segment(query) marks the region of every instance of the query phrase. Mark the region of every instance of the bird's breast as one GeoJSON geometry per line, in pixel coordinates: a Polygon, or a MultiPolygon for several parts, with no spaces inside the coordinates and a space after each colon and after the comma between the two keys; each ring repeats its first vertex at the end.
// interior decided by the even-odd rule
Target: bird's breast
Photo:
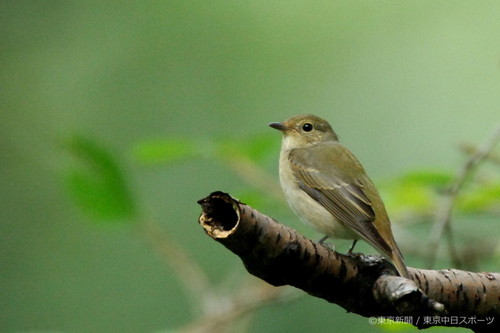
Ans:
{"type": "Polygon", "coordinates": [[[283,190],[286,199],[290,207],[299,218],[305,223],[312,226],[320,232],[333,238],[352,239],[359,239],[358,235],[346,227],[339,221],[319,203],[311,197],[299,187],[297,178],[290,167],[287,153],[282,152],[280,156],[280,168],[279,173],[281,186],[283,190]]]}

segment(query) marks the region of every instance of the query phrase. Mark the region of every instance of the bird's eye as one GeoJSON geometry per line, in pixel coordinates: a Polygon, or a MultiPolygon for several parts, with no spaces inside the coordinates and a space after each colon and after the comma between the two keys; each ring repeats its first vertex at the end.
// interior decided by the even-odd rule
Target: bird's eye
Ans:
{"type": "Polygon", "coordinates": [[[308,132],[312,131],[313,129],[313,125],[310,123],[305,123],[302,127],[303,131],[308,132]]]}

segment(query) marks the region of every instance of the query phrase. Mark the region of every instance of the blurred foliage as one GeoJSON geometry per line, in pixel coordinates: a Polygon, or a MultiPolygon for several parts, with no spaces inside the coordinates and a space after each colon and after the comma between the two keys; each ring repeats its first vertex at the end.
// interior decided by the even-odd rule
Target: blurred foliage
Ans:
{"type": "Polygon", "coordinates": [[[132,154],[135,160],[140,163],[146,165],[164,165],[198,155],[200,152],[197,148],[196,143],[186,139],[159,139],[157,140],[143,141],[133,147],[132,154]]]}
{"type": "Polygon", "coordinates": [[[225,161],[227,157],[242,156],[256,162],[260,162],[267,157],[268,157],[279,148],[279,142],[276,135],[262,134],[236,138],[232,137],[215,139],[211,138],[206,138],[205,140],[184,138],[169,138],[145,140],[135,144],[132,148],[131,153],[136,163],[148,166],[166,166],[172,163],[191,158],[206,158],[212,160],[215,158],[221,161],[225,161]]]}
{"type": "MultiPolygon", "coordinates": [[[[414,329],[413,325],[403,322],[396,322],[389,319],[385,320],[382,320],[382,322],[380,325],[383,331],[388,332],[399,332],[411,329],[414,329]]],[[[410,320],[412,319],[407,319],[410,320]]]]}
{"type": "Polygon", "coordinates": [[[463,213],[476,214],[486,211],[490,211],[500,213],[500,179],[498,178],[487,183],[475,184],[468,190],[466,194],[459,197],[458,203],[458,207],[463,213]]]}
{"type": "MultiPolygon", "coordinates": [[[[120,159],[113,154],[111,149],[103,146],[95,139],[79,135],[75,135],[67,140],[66,149],[73,162],[67,167],[65,180],[70,196],[81,209],[86,214],[93,220],[99,222],[117,222],[130,221],[137,217],[138,204],[135,200],[130,190],[130,180],[124,172],[127,168],[120,159]]],[[[167,167],[174,163],[180,163],[189,159],[205,159],[218,161],[220,165],[240,174],[239,166],[250,164],[247,171],[261,173],[260,167],[255,164],[271,156],[271,152],[275,151],[279,142],[276,135],[264,135],[260,134],[242,138],[211,140],[200,141],[183,138],[167,138],[141,141],[133,146],[130,150],[134,162],[145,167],[167,167]],[[227,162],[237,160],[240,164],[232,164],[227,162]]],[[[248,188],[241,192],[240,199],[257,205],[265,205],[273,197],[266,197],[265,192],[247,178],[248,188]]]]}
{"type": "Polygon", "coordinates": [[[453,178],[452,172],[429,170],[419,170],[415,171],[410,171],[386,183],[384,187],[384,201],[389,208],[392,214],[419,215],[425,215],[433,212],[439,204],[438,198],[440,193],[444,191],[446,187],[453,178]]]}
{"type": "Polygon", "coordinates": [[[217,143],[219,155],[224,158],[240,155],[255,162],[261,162],[271,155],[274,159],[275,158],[274,154],[279,150],[279,134],[275,133],[268,134],[260,133],[257,135],[253,135],[245,137],[234,138],[230,138],[223,140],[221,140],[217,143]]]}
{"type": "Polygon", "coordinates": [[[137,214],[137,205],[129,189],[128,179],[122,170],[123,166],[111,152],[96,141],[80,135],[75,135],[68,140],[66,147],[69,154],[73,157],[74,163],[68,169],[65,178],[70,195],[82,210],[95,221],[120,222],[133,220],[137,214]]]}
{"type": "MultiPolygon", "coordinates": [[[[409,216],[414,215],[419,215],[428,216],[435,213],[441,202],[440,198],[448,189],[454,179],[454,173],[450,171],[426,170],[414,170],[381,184],[381,187],[383,191],[385,204],[389,207],[392,214],[409,216]]],[[[456,208],[456,213],[467,214],[479,214],[487,212],[497,212],[500,207],[500,177],[490,177],[487,182],[482,182],[476,183],[471,180],[467,182],[467,185],[462,194],[458,196],[456,208]]]]}

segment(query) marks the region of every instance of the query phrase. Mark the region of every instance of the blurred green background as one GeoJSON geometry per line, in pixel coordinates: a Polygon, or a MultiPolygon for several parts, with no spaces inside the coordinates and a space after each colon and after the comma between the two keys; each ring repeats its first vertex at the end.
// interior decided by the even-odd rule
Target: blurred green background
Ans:
{"type": "MultiPolygon", "coordinates": [[[[252,175],[269,177],[278,191],[277,161],[280,137],[266,125],[300,113],[314,113],[329,120],[343,141],[357,155],[383,193],[395,225],[396,236],[410,266],[426,267],[423,252],[440,196],[434,189],[449,181],[467,158],[457,147],[461,143],[479,144],[486,139],[500,119],[500,3],[495,1],[49,1],[4,0],[0,2],[0,278],[0,330],[4,332],[153,332],[178,330],[198,318],[202,311],[193,306],[198,300],[186,290],[178,274],[139,226],[149,221],[185,249],[219,291],[241,292],[239,281],[249,279],[238,258],[207,237],[197,223],[200,209],[196,201],[216,190],[226,191],[316,240],[322,236],[300,224],[280,199],[240,173],[249,165],[252,175]],[[420,174],[431,181],[417,182],[420,174]]],[[[381,332],[399,329],[399,325],[370,326],[367,319],[315,298],[303,296],[286,303],[261,308],[232,325],[248,332],[282,332],[324,331],[381,332]]],[[[460,245],[482,245],[468,267],[480,270],[498,270],[498,235],[499,191],[498,166],[487,164],[477,176],[482,182],[469,190],[480,198],[456,214],[456,235],[460,245]],[[476,194],[487,187],[489,195],[476,194]]],[[[435,268],[451,267],[446,246],[442,246],[435,268]]],[[[348,247],[340,242],[339,251],[348,247]]]]}

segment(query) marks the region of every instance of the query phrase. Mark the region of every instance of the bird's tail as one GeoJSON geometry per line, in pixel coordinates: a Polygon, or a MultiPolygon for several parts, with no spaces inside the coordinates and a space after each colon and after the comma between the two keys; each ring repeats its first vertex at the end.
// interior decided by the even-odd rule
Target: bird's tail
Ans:
{"type": "Polygon", "coordinates": [[[409,274],[403,258],[402,254],[396,244],[396,246],[393,248],[390,259],[396,268],[399,273],[401,277],[408,278],[409,278],[409,274]]]}

